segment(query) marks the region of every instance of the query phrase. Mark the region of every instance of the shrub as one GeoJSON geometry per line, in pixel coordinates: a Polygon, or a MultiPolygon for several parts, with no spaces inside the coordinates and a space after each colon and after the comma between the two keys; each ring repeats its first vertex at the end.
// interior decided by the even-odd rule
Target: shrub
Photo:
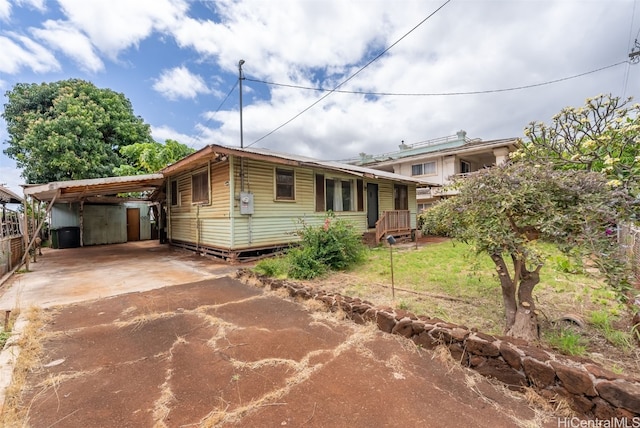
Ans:
{"type": "Polygon", "coordinates": [[[364,260],[365,256],[365,247],[362,241],[361,234],[356,231],[350,223],[342,219],[337,218],[330,212],[322,226],[312,226],[306,225],[298,232],[301,238],[299,247],[291,250],[288,254],[289,268],[289,276],[298,279],[310,279],[321,275],[330,270],[343,270],[364,260]]]}
{"type": "Polygon", "coordinates": [[[299,248],[295,248],[289,251],[288,256],[289,265],[288,274],[291,278],[300,279],[312,279],[322,275],[328,271],[327,266],[317,259],[312,248],[306,247],[301,247],[299,248]]]}

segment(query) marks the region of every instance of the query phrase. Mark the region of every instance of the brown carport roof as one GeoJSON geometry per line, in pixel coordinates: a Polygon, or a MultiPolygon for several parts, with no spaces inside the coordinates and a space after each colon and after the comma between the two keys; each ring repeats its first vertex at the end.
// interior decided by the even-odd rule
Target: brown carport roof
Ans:
{"type": "Polygon", "coordinates": [[[54,182],[45,184],[24,186],[24,195],[32,197],[39,201],[48,202],[52,201],[65,203],[83,201],[97,202],[101,201],[108,202],[113,202],[113,197],[121,193],[144,192],[154,192],[164,185],[164,174],[158,174],[112,177],[54,182]]]}

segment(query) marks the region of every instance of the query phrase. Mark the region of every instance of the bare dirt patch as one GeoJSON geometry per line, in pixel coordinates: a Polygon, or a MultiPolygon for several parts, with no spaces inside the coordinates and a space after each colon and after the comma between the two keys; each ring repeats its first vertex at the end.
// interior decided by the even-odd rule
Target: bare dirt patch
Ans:
{"type": "Polygon", "coordinates": [[[15,406],[20,422],[32,427],[49,426],[81,427],[284,426],[326,427],[343,426],[487,426],[540,426],[542,421],[523,396],[513,395],[471,372],[441,360],[432,352],[422,351],[404,339],[383,334],[370,325],[360,326],[331,316],[225,277],[65,306],[46,311],[49,322],[43,330],[42,349],[27,375],[15,406]]]}

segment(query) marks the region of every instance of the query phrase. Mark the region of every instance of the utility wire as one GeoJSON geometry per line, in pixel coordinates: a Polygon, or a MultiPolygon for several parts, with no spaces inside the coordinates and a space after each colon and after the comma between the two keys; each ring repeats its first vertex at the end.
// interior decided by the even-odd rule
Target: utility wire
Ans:
{"type": "Polygon", "coordinates": [[[426,93],[409,93],[377,92],[353,91],[321,88],[279,83],[247,78],[245,80],[269,85],[324,92],[335,92],[339,93],[378,96],[411,96],[415,97],[424,96],[453,96],[468,95],[485,94],[505,92],[520,90],[549,85],[556,83],[581,77],[621,65],[630,62],[626,60],[614,64],[586,72],[545,82],[508,88],[485,90],[458,92],[426,93]]]}
{"type": "Polygon", "coordinates": [[[376,56],[355,72],[313,103],[279,126],[263,136],[244,147],[249,147],[268,137],[290,123],[322,101],[337,90],[339,88],[351,80],[374,62],[385,54],[405,38],[438,12],[452,0],[446,0],[443,4],[416,25],[392,44],[376,56]]]}
{"type": "MultiPolygon", "coordinates": [[[[221,102],[215,111],[206,119],[205,124],[211,121],[216,114],[217,114],[228,99],[232,92],[234,91],[238,84],[238,80],[235,80],[235,82],[231,89],[228,92],[226,96],[221,102]]],[[[195,145],[195,142],[199,141],[200,139],[203,135],[203,130],[202,127],[197,137],[193,138],[192,136],[191,141],[192,145],[195,145]]]]}

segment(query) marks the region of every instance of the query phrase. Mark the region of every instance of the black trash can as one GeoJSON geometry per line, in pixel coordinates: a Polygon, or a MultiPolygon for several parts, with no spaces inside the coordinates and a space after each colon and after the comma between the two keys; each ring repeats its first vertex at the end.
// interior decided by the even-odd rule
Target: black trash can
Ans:
{"type": "Polygon", "coordinates": [[[51,248],[56,249],[60,248],[59,247],[58,238],[58,229],[51,229],[51,248]]]}
{"type": "Polygon", "coordinates": [[[75,248],[80,246],[80,227],[63,227],[57,229],[57,234],[58,248],[62,249],[67,248],[75,248]]]}

